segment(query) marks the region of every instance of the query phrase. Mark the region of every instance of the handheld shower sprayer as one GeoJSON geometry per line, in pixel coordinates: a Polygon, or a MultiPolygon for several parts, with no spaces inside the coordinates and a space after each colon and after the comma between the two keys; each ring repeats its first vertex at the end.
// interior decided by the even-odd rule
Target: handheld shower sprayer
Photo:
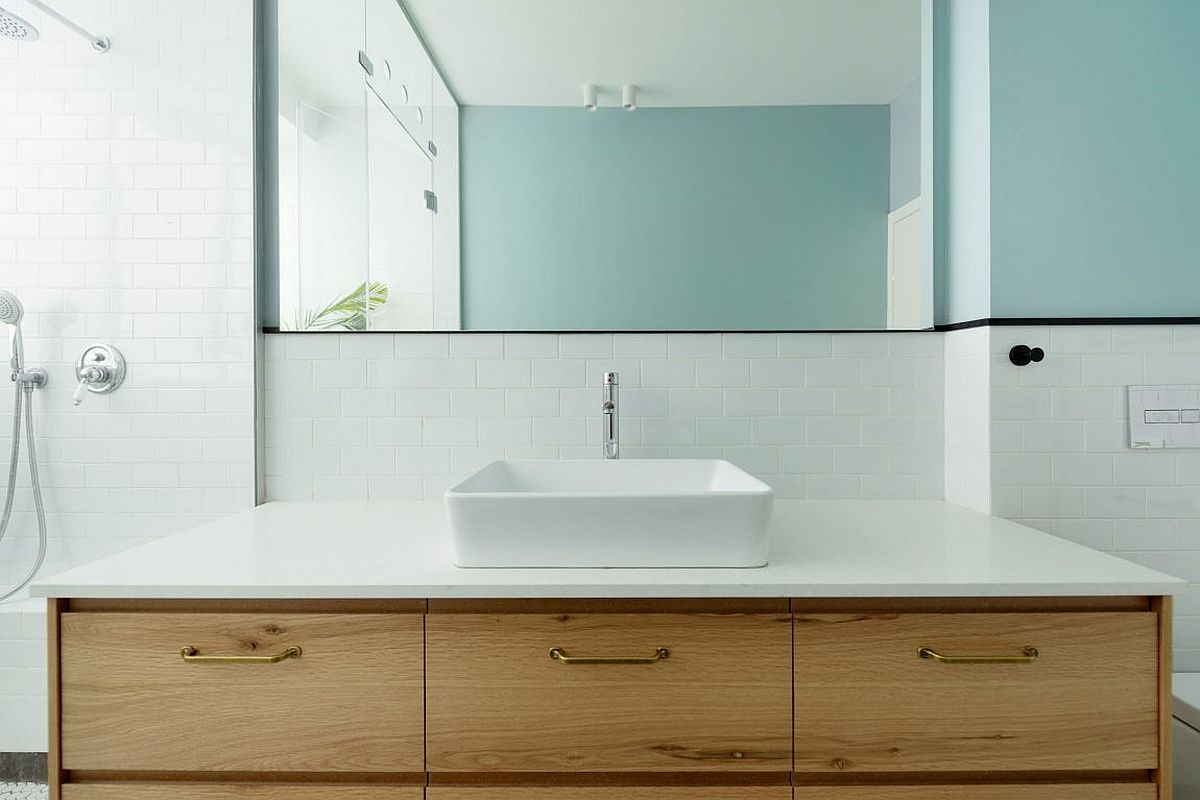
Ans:
{"type": "Polygon", "coordinates": [[[24,314],[23,307],[17,297],[8,291],[0,290],[0,323],[10,327],[10,342],[11,364],[14,382],[24,366],[23,342],[20,324],[24,314]]]}
{"type": "Polygon", "coordinates": [[[25,368],[24,347],[20,324],[24,315],[22,303],[10,292],[0,289],[0,323],[10,327],[11,365],[15,394],[12,435],[12,447],[9,465],[9,473],[3,511],[0,515],[0,542],[2,542],[12,520],[23,422],[28,446],[30,475],[38,527],[38,552],[33,566],[12,589],[0,588],[0,603],[18,593],[34,578],[44,561],[47,547],[47,528],[36,454],[36,446],[33,428],[33,391],[46,385],[48,375],[40,368],[25,368]]]}
{"type": "Polygon", "coordinates": [[[20,386],[24,385],[33,388],[39,388],[45,385],[47,378],[46,372],[39,368],[25,368],[24,346],[21,325],[24,314],[23,306],[16,296],[8,291],[0,290],[0,323],[10,328],[10,350],[11,380],[20,386]]]}
{"type": "Polygon", "coordinates": [[[19,325],[24,313],[23,306],[15,295],[8,291],[0,290],[0,323],[14,326],[19,325]]]}

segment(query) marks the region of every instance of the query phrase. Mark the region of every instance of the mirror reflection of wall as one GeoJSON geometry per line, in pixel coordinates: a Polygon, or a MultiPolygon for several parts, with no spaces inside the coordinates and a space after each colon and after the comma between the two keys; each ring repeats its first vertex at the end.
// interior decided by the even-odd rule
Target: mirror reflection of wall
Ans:
{"type": "Polygon", "coordinates": [[[414,330],[459,328],[457,205],[458,109],[395,0],[355,0],[339,4],[339,14],[328,14],[328,4],[315,0],[289,0],[278,4],[280,328],[291,330],[414,330]]]}
{"type": "Polygon", "coordinates": [[[316,0],[294,0],[280,4],[278,15],[279,33],[278,95],[280,306],[282,328],[300,329],[319,324],[319,310],[361,282],[361,267],[366,264],[367,215],[364,86],[359,65],[335,57],[354,46],[365,23],[363,8],[348,4],[341,15],[319,15],[316,0]]]}
{"type": "Polygon", "coordinates": [[[889,121],[885,105],[643,108],[632,115],[610,107],[589,115],[574,108],[467,106],[463,113],[464,320],[469,329],[597,329],[643,328],[694,329],[883,328],[886,321],[886,222],[889,187],[889,121]]]}
{"type": "Polygon", "coordinates": [[[389,330],[712,330],[918,329],[932,326],[932,236],[923,90],[923,0],[660,0],[652,4],[629,0],[353,0],[341,34],[321,17],[315,0],[280,3],[280,117],[314,116],[323,139],[281,126],[281,220],[281,327],[389,330]],[[362,312],[346,319],[321,314],[331,301],[342,300],[362,312]],[[596,85],[597,111],[583,109],[587,84],[596,85]],[[621,109],[625,84],[637,110],[621,109]]]}

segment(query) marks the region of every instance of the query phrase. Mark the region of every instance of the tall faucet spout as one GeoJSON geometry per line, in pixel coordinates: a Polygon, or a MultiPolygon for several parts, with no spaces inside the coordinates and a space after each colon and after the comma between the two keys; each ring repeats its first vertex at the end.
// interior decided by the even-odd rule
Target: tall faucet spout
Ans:
{"type": "Polygon", "coordinates": [[[614,460],[619,458],[619,374],[615,372],[605,372],[603,382],[602,424],[603,458],[607,460],[614,460]]]}

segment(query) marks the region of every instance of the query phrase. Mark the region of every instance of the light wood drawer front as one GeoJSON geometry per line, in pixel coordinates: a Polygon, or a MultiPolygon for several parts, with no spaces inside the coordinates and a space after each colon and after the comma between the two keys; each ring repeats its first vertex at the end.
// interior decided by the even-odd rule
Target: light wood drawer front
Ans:
{"type": "Polygon", "coordinates": [[[1158,791],[1152,783],[1111,785],[1101,784],[1067,785],[1063,784],[992,786],[967,785],[963,786],[940,786],[884,787],[862,786],[830,787],[796,787],[794,800],[1155,800],[1158,791]]]}
{"type": "Polygon", "coordinates": [[[744,771],[791,769],[791,677],[789,617],[781,615],[625,614],[537,615],[434,614],[427,618],[427,763],[430,771],[744,771]],[[566,664],[549,656],[553,646],[572,656],[652,656],[660,646],[669,649],[669,658],[654,663],[609,665],[566,664]]]}
{"type": "Polygon", "coordinates": [[[63,800],[423,800],[423,787],[357,786],[277,784],[273,785],[125,784],[95,784],[69,785],[63,787],[62,794],[63,800]]]}
{"type": "Polygon", "coordinates": [[[365,772],[423,772],[423,619],[419,614],[245,614],[67,613],[61,617],[62,768],[81,770],[365,772]],[[265,655],[284,651],[290,644],[302,647],[302,656],[271,664],[185,664],[180,649],[191,645],[202,655],[265,655]]]}
{"type": "Polygon", "coordinates": [[[797,616],[795,632],[796,772],[1095,770],[1153,769],[1157,764],[1157,619],[1155,613],[1104,613],[843,615],[797,616]],[[948,656],[1018,655],[1029,645],[1040,651],[1035,661],[1024,664],[977,664],[943,663],[919,657],[918,650],[926,646],[948,656]]]}
{"type": "Polygon", "coordinates": [[[427,800],[792,800],[792,790],[789,786],[766,787],[644,787],[622,786],[600,787],[544,787],[509,787],[495,788],[473,787],[430,787],[427,791],[427,800]]]}

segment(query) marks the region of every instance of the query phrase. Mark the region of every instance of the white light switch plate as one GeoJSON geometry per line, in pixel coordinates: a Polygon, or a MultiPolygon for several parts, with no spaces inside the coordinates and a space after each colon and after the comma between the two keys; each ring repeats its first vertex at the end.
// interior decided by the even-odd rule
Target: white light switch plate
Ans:
{"type": "Polygon", "coordinates": [[[1200,386],[1130,386],[1129,391],[1129,413],[1130,447],[1136,449],[1173,449],[1200,448],[1200,386]]]}

